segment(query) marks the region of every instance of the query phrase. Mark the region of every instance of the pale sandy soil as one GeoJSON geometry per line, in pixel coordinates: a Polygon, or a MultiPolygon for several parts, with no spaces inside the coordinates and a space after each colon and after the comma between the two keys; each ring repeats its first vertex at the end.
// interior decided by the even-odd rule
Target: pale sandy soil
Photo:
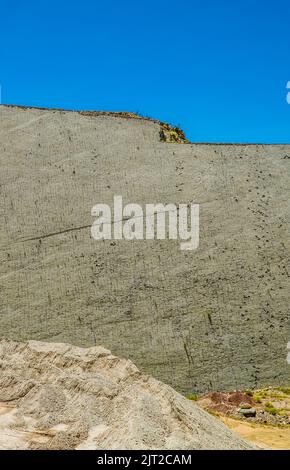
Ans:
{"type": "Polygon", "coordinates": [[[265,449],[274,450],[290,450],[290,427],[280,427],[274,426],[264,425],[242,421],[224,416],[220,416],[221,421],[225,424],[237,434],[241,437],[253,443],[261,448],[265,449]]]}

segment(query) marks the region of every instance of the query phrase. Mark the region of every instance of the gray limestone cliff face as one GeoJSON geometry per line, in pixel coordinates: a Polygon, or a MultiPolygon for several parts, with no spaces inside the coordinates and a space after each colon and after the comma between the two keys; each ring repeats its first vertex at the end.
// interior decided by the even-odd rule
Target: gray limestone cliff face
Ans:
{"type": "Polygon", "coordinates": [[[103,345],[117,355],[132,359],[140,368],[184,392],[255,387],[271,384],[289,383],[289,366],[286,361],[286,345],[289,340],[290,284],[290,145],[219,145],[168,143],[160,140],[160,124],[153,121],[106,115],[84,115],[74,112],[20,108],[0,106],[0,336],[16,340],[30,339],[72,343],[80,346],[103,345]],[[179,241],[171,240],[130,241],[122,240],[94,241],[91,236],[91,208],[98,203],[112,204],[114,195],[122,195],[125,203],[200,203],[200,247],[195,251],[181,251],[179,241]]]}

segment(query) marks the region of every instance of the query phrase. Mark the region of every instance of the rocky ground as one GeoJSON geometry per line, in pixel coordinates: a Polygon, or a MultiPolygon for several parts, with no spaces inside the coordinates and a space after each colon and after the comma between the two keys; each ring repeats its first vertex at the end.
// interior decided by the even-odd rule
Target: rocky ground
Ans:
{"type": "Polygon", "coordinates": [[[222,392],[215,392],[199,397],[193,397],[200,406],[210,412],[243,419],[249,421],[262,424],[279,425],[290,425],[290,387],[268,388],[256,390],[249,390],[245,392],[241,391],[236,391],[224,393],[222,392]]]}
{"type": "Polygon", "coordinates": [[[215,392],[199,397],[193,395],[188,397],[195,401],[200,407],[216,416],[242,437],[254,443],[260,447],[270,449],[290,449],[290,387],[270,387],[265,389],[242,391],[236,391],[224,393],[220,392],[215,392]]]}
{"type": "Polygon", "coordinates": [[[101,346],[85,349],[59,343],[57,344],[31,341],[27,343],[21,343],[3,340],[0,344],[0,449],[249,449],[253,447],[236,435],[221,422],[175,391],[170,387],[149,376],[142,374],[131,361],[117,358],[101,346]]]}

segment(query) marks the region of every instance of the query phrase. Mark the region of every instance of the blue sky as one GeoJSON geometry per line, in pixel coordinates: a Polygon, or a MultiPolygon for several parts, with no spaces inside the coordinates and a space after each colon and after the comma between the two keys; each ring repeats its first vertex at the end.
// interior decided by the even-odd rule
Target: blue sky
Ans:
{"type": "Polygon", "coordinates": [[[286,85],[290,78],[290,0],[154,0],[134,1],[129,0],[35,1],[0,1],[1,10],[0,43],[1,50],[0,79],[3,103],[72,109],[123,110],[137,112],[181,126],[192,141],[290,143],[290,106],[286,100],[286,85]]]}

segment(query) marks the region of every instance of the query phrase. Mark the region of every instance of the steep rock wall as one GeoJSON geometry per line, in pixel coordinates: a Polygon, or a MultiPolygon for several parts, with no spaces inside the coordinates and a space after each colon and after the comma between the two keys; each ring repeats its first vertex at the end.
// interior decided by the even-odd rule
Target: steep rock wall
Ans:
{"type": "Polygon", "coordinates": [[[24,109],[0,106],[0,296],[0,335],[17,341],[30,339],[65,342],[86,346],[102,344],[116,354],[132,359],[140,367],[183,392],[242,388],[289,382],[289,367],[286,362],[286,345],[289,338],[290,222],[290,145],[220,145],[168,143],[160,140],[160,122],[116,115],[90,115],[54,110],[24,109]],[[178,240],[142,241],[110,240],[97,242],[91,238],[91,207],[98,202],[112,204],[114,194],[122,195],[125,203],[200,203],[200,245],[197,251],[181,251],[178,240]]]}

